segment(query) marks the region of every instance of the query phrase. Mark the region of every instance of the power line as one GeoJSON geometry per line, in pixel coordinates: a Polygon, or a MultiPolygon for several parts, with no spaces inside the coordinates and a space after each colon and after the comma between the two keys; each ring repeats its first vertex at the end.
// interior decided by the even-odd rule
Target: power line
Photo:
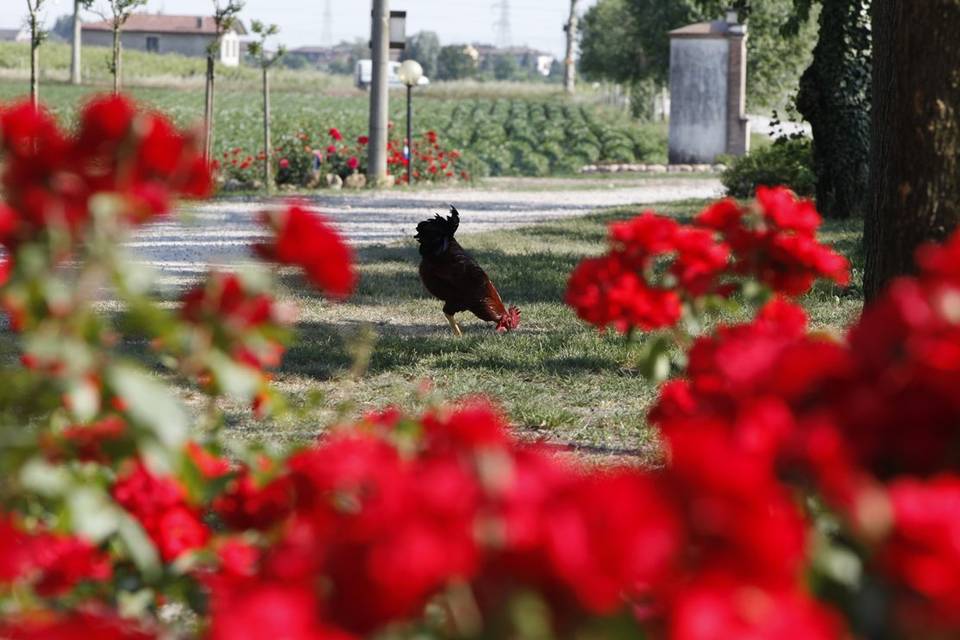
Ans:
{"type": "Polygon", "coordinates": [[[499,11],[499,15],[494,24],[495,40],[497,46],[503,48],[511,46],[512,42],[510,10],[510,4],[509,0],[498,0],[493,3],[493,11],[499,11]]]}

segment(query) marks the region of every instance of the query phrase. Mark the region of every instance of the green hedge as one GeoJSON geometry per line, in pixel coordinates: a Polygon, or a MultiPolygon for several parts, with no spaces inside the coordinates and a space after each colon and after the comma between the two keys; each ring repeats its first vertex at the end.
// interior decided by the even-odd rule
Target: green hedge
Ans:
{"type": "Polygon", "coordinates": [[[739,198],[751,198],[758,186],[786,185],[800,196],[811,197],[815,195],[816,185],[816,177],[813,168],[812,143],[809,138],[796,138],[792,139],[782,139],[767,147],[760,149],[740,158],[726,159],[728,167],[721,176],[721,180],[729,195],[739,198]]]}

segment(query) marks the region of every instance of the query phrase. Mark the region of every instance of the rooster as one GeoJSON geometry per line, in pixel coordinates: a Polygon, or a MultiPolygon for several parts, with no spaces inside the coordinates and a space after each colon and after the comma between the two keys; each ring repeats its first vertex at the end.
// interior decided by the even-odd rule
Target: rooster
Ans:
{"type": "Polygon", "coordinates": [[[444,218],[438,214],[434,218],[418,223],[415,238],[419,244],[420,262],[419,273],[425,288],[433,295],[444,302],[443,312],[453,332],[458,336],[462,336],[461,329],[453,315],[462,311],[469,311],[482,320],[496,323],[496,331],[501,332],[517,329],[520,322],[520,310],[515,307],[505,308],[500,296],[488,276],[469,253],[463,249],[454,237],[459,225],[459,214],[456,208],[450,205],[450,216],[444,218]]]}

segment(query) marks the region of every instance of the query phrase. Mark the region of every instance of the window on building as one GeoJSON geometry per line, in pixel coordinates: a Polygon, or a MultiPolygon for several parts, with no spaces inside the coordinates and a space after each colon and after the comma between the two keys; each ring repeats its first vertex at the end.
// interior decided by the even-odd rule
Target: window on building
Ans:
{"type": "Polygon", "coordinates": [[[159,52],[159,38],[155,36],[148,36],[146,39],[146,50],[149,52],[159,52]]]}

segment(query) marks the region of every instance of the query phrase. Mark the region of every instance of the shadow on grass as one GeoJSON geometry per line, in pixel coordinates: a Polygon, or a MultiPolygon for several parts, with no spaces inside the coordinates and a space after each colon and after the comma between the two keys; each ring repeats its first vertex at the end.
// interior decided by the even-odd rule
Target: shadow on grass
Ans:
{"type": "MultiPolygon", "coordinates": [[[[568,276],[581,257],[575,254],[537,252],[514,254],[503,251],[479,249],[470,252],[492,280],[506,303],[518,305],[545,302],[560,302],[563,298],[568,276]]],[[[419,255],[413,250],[375,247],[358,251],[358,262],[361,266],[361,277],[356,291],[349,303],[357,305],[408,302],[423,299],[425,304],[438,303],[424,288],[418,275],[419,255]]],[[[319,294],[312,293],[300,276],[284,274],[280,282],[288,289],[299,292],[308,299],[320,299],[319,294]]]]}

